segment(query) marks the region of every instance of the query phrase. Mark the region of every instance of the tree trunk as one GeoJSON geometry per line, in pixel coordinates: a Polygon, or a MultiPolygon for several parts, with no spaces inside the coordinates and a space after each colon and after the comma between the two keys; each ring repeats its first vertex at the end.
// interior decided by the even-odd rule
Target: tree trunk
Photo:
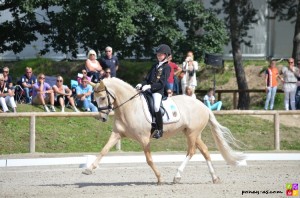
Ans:
{"type": "Polygon", "coordinates": [[[293,52],[292,57],[296,59],[296,60],[300,60],[300,0],[298,0],[297,11],[297,15],[295,29],[293,43],[293,52]]]}
{"type": "MultiPolygon", "coordinates": [[[[240,35],[238,15],[237,16],[238,12],[237,10],[238,8],[235,4],[235,0],[230,0],[230,2],[231,10],[229,15],[230,25],[230,34],[231,38],[232,50],[233,57],[236,76],[237,80],[238,88],[240,90],[248,90],[248,87],[244,70],[242,60],[242,53],[240,49],[240,43],[239,41],[240,35]]],[[[236,107],[239,109],[249,109],[250,100],[249,93],[247,92],[239,92],[238,106],[236,107]]]]}

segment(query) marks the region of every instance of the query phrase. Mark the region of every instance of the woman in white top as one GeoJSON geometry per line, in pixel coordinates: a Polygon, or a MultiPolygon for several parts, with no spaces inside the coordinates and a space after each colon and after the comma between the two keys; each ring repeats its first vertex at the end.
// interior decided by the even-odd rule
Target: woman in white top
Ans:
{"type": "Polygon", "coordinates": [[[185,94],[186,87],[189,86],[192,88],[193,91],[193,93],[197,85],[196,72],[197,70],[198,72],[198,62],[194,61],[194,57],[193,52],[189,51],[187,54],[187,56],[185,62],[184,61],[182,65],[182,69],[185,73],[185,74],[181,80],[181,85],[183,94],[185,94]]]}
{"type": "Polygon", "coordinates": [[[285,107],[285,110],[289,110],[289,103],[290,101],[292,111],[293,110],[296,110],[295,103],[295,98],[297,87],[297,77],[299,77],[299,70],[298,68],[294,66],[294,60],[293,58],[289,58],[288,60],[289,66],[287,67],[283,67],[280,74],[284,75],[283,76],[283,82],[284,80],[283,88],[285,95],[284,103],[285,107]]]}
{"type": "Polygon", "coordinates": [[[97,56],[95,51],[94,50],[90,50],[88,53],[88,59],[87,59],[85,64],[87,73],[87,76],[91,77],[93,82],[97,83],[99,79],[99,74],[102,69],[102,67],[98,61],[97,60],[97,56]]]}
{"type": "Polygon", "coordinates": [[[12,111],[16,113],[16,106],[17,108],[14,98],[14,92],[10,89],[9,85],[5,82],[4,83],[4,78],[3,74],[0,74],[0,105],[2,106],[3,112],[9,112],[8,106],[9,106],[14,110],[12,111]]]}
{"type": "Polygon", "coordinates": [[[74,99],[72,96],[72,92],[68,87],[67,85],[63,85],[63,80],[62,76],[58,76],[57,78],[56,85],[53,85],[52,89],[54,90],[55,98],[55,103],[56,105],[60,105],[62,110],[60,111],[64,112],[65,105],[65,101],[69,101],[70,104],[72,109],[76,112],[79,112],[75,105],[74,99]]]}

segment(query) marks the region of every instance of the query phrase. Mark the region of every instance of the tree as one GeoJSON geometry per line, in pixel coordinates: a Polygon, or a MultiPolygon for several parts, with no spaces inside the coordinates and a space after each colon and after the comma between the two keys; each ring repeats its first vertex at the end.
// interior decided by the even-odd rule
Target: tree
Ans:
{"type": "Polygon", "coordinates": [[[293,40],[293,48],[292,57],[298,60],[300,60],[300,0],[269,0],[268,2],[272,11],[274,12],[274,17],[278,18],[280,20],[294,20],[295,24],[295,28],[293,40]]]}
{"type": "MultiPolygon", "coordinates": [[[[215,5],[220,2],[222,2],[222,8],[216,10],[218,14],[222,12],[226,15],[224,19],[228,28],[230,32],[230,36],[231,42],[234,65],[236,75],[238,87],[239,90],[247,90],[248,86],[243,66],[242,58],[241,45],[243,43],[249,46],[252,44],[245,38],[249,37],[247,31],[251,28],[251,24],[256,22],[257,20],[255,16],[257,12],[253,7],[251,0],[212,0],[211,4],[215,5]]],[[[239,92],[239,99],[237,109],[249,109],[250,99],[249,93],[245,92],[239,92]]]]}

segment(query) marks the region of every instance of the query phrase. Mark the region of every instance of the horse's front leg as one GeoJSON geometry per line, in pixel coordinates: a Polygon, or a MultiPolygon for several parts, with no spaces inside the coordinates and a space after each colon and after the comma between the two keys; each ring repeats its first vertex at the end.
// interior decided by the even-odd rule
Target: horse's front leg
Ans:
{"type": "Polygon", "coordinates": [[[147,164],[151,167],[155,174],[157,178],[157,184],[160,185],[161,183],[161,175],[156,166],[154,165],[152,157],[150,150],[150,142],[148,142],[148,144],[144,146],[143,145],[144,151],[144,153],[146,157],[147,164]]]}
{"type": "Polygon", "coordinates": [[[92,164],[86,169],[81,173],[86,174],[88,174],[86,175],[92,174],[92,170],[97,168],[98,165],[102,157],[107,154],[112,147],[116,144],[121,137],[119,133],[113,132],[112,133],[108,141],[101,151],[100,153],[92,164]]]}

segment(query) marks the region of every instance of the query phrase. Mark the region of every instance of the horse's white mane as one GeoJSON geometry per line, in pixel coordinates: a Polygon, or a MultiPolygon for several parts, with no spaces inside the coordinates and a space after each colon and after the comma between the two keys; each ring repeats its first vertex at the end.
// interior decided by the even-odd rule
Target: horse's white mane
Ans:
{"type": "Polygon", "coordinates": [[[128,83],[118,78],[114,77],[112,78],[107,78],[103,80],[104,84],[108,83],[114,85],[116,85],[122,87],[122,89],[130,90],[135,91],[135,89],[128,83]]]}

